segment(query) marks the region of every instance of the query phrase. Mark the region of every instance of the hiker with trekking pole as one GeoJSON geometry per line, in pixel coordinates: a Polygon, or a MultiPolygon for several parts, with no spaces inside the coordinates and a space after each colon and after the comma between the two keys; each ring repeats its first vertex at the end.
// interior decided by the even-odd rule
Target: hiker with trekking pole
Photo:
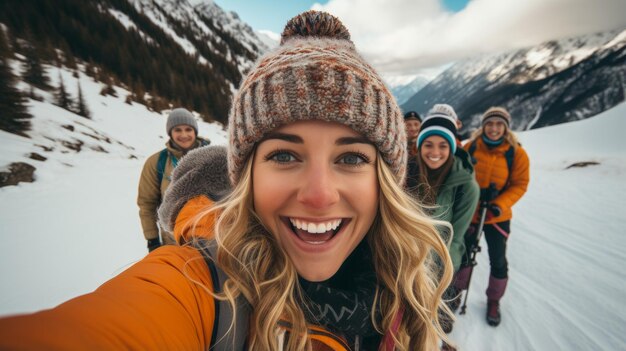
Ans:
{"type": "MultiPolygon", "coordinates": [[[[481,203],[465,236],[466,250],[465,259],[455,281],[455,287],[461,291],[468,290],[480,238],[483,232],[487,243],[490,265],[490,275],[487,291],[487,306],[486,319],[488,324],[495,327],[501,323],[500,301],[504,295],[508,282],[508,263],[506,257],[506,246],[510,233],[510,223],[512,216],[512,207],[526,192],[529,181],[529,158],[510,128],[511,116],[507,110],[501,107],[491,107],[481,116],[481,126],[464,147],[473,159],[476,179],[481,189],[481,203]]],[[[465,314],[465,302],[460,314],[465,314]]],[[[467,291],[465,296],[467,301],[467,291]]]]}

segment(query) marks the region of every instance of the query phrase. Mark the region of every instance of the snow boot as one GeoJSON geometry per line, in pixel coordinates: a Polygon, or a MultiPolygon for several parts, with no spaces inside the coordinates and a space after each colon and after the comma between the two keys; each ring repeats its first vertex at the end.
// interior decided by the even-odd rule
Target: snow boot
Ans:
{"type": "Polygon", "coordinates": [[[495,300],[488,300],[486,319],[488,324],[491,326],[495,327],[499,325],[501,321],[501,315],[499,305],[499,301],[495,300]]]}
{"type": "Polygon", "coordinates": [[[489,281],[489,285],[486,291],[487,296],[488,300],[488,304],[486,318],[489,325],[494,327],[499,325],[501,321],[501,315],[499,302],[504,294],[508,282],[508,278],[499,279],[492,276],[490,276],[489,281]]]}

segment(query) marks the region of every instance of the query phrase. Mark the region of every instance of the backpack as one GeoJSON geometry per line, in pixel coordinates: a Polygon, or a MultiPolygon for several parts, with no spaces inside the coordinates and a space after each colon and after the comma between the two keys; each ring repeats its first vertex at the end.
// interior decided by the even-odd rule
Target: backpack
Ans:
{"type": "MultiPolygon", "coordinates": [[[[156,167],[157,171],[157,180],[160,187],[163,179],[167,158],[169,154],[170,159],[171,157],[173,168],[177,167],[178,160],[175,156],[170,153],[166,147],[160,152],[156,167]]],[[[202,147],[210,144],[211,143],[203,139],[197,139],[200,140],[200,147],[202,147]]]]}

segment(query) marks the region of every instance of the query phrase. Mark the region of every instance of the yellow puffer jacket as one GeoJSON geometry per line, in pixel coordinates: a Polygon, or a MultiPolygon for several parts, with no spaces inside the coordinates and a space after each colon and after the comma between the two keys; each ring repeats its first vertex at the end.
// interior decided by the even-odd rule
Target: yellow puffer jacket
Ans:
{"type": "MultiPolygon", "coordinates": [[[[491,202],[501,208],[501,213],[499,217],[489,216],[484,223],[488,224],[501,222],[512,219],[512,206],[523,196],[527,189],[529,182],[529,160],[526,152],[520,145],[516,146],[510,175],[505,154],[511,145],[505,142],[498,146],[493,148],[489,148],[480,137],[472,142],[477,145],[472,156],[476,162],[474,165],[475,175],[480,188],[484,189],[489,187],[490,183],[494,183],[499,192],[498,196],[491,202]]],[[[478,223],[479,219],[478,210],[471,222],[478,223]]],[[[465,150],[470,150],[471,142],[464,146],[465,150]]]]}

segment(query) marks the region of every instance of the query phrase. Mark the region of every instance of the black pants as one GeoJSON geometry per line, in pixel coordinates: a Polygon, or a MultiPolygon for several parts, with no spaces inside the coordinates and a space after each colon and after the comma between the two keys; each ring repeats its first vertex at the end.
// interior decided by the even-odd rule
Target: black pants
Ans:
{"type": "MultiPolygon", "coordinates": [[[[490,265],[490,273],[495,278],[501,279],[508,278],[508,263],[506,257],[506,244],[508,236],[510,232],[510,220],[493,224],[485,224],[483,229],[485,238],[487,243],[490,265]],[[498,226],[506,235],[506,236],[497,228],[498,226]]],[[[471,256],[471,248],[476,241],[476,235],[477,225],[472,223],[465,237],[467,251],[465,256],[463,265],[465,266],[469,265],[469,259],[471,256]]]]}

